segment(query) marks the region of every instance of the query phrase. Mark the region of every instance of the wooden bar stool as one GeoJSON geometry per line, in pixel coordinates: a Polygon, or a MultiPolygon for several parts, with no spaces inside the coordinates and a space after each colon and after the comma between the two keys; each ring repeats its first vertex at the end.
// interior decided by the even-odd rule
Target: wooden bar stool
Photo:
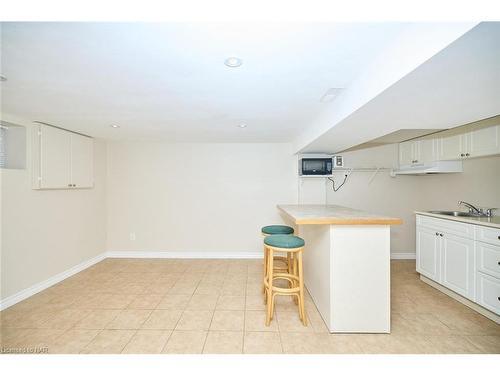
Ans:
{"type": "Polygon", "coordinates": [[[269,326],[274,314],[275,295],[279,295],[290,296],[295,299],[298,305],[299,317],[305,327],[307,324],[304,302],[304,283],[302,258],[305,242],[302,238],[291,235],[271,235],[264,239],[267,255],[267,269],[266,276],[264,281],[267,305],[266,326],[269,326]],[[285,253],[289,256],[291,268],[286,272],[275,272],[274,261],[274,252],[285,253]],[[285,280],[289,282],[289,287],[287,288],[274,285],[276,280],[285,280]]]}
{"type": "MultiPolygon", "coordinates": [[[[261,234],[265,237],[272,235],[294,235],[294,230],[292,227],[284,225],[269,225],[261,228],[261,234]]],[[[274,269],[277,271],[282,271],[291,272],[291,264],[290,253],[286,257],[277,255],[274,256],[274,269]]],[[[268,253],[265,245],[264,247],[264,268],[263,287],[262,292],[265,293],[265,287],[264,283],[266,278],[267,272],[267,261],[268,253]]],[[[265,298],[265,302],[267,301],[265,298]]]]}

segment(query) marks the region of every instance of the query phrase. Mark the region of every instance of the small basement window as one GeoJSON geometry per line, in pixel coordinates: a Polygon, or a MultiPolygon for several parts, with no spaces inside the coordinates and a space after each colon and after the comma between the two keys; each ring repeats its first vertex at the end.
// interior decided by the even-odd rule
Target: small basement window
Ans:
{"type": "Polygon", "coordinates": [[[26,128],[23,126],[12,124],[4,121],[0,121],[0,168],[7,169],[26,169],[26,128]]]}

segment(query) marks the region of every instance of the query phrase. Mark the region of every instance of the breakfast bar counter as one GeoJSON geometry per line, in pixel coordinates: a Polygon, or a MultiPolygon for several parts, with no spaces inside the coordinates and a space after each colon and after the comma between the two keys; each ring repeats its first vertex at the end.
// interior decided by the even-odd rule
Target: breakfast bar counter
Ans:
{"type": "Polygon", "coordinates": [[[401,224],[401,219],[366,212],[336,205],[277,205],[285,220],[294,224],[298,235],[306,241],[304,256],[304,269],[305,285],[331,333],[390,333],[390,226],[401,224]]]}

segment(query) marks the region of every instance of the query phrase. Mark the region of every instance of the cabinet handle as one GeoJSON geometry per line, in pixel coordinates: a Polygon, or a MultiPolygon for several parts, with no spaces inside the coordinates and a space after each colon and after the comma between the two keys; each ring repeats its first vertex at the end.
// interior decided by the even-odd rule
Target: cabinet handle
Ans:
{"type": "Polygon", "coordinates": [[[466,155],[463,153],[461,153],[460,156],[463,157],[466,155]]]}
{"type": "Polygon", "coordinates": [[[500,240],[500,234],[498,237],[498,240],[500,240]]]}
{"type": "Polygon", "coordinates": [[[437,236],[439,236],[439,233],[437,232],[434,234],[437,236]]]}
{"type": "Polygon", "coordinates": [[[466,153],[465,156],[468,156],[466,157],[470,156],[470,153],[466,153]]]}
{"type": "Polygon", "coordinates": [[[442,237],[445,235],[442,233],[440,233],[439,236],[442,237]]]}
{"type": "Polygon", "coordinates": [[[68,187],[71,187],[72,185],[73,184],[68,184],[68,187]]]}

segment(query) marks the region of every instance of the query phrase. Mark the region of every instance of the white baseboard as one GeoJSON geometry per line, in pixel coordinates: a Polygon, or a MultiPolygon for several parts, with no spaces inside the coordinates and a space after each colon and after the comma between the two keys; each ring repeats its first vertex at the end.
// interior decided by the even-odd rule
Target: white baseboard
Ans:
{"type": "Polygon", "coordinates": [[[262,252],[204,252],[200,251],[196,252],[191,251],[187,252],[165,251],[106,251],[106,257],[111,258],[162,258],[167,259],[167,258],[190,259],[258,259],[263,257],[262,252]]]}
{"type": "Polygon", "coordinates": [[[105,259],[106,257],[106,253],[102,253],[95,257],[81,263],[69,269],[58,274],[21,291],[4,299],[0,300],[0,311],[1,311],[48,288],[77,273],[105,259]]]}
{"type": "Polygon", "coordinates": [[[396,260],[407,260],[416,259],[416,253],[412,252],[413,253],[391,253],[391,259],[396,260]]]}

